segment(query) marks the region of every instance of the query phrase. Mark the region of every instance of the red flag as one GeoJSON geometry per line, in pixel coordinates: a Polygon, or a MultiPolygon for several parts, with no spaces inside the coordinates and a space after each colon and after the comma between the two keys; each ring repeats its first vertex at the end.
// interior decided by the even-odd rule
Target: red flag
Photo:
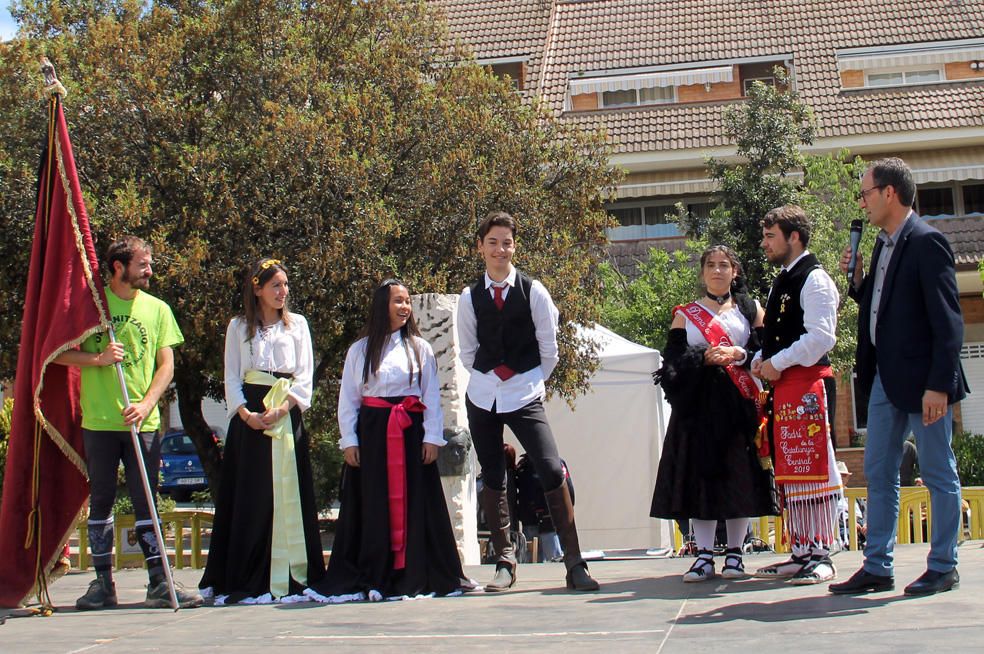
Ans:
{"type": "Polygon", "coordinates": [[[49,102],[48,138],[40,169],[35,231],[28,275],[14,393],[14,402],[0,516],[0,606],[14,607],[28,598],[36,584],[39,595],[45,590],[44,575],[58,557],[88,494],[81,426],[79,369],[52,363],[57,354],[76,347],[91,334],[105,330],[109,324],[106,303],[59,94],[53,93],[49,102]]]}

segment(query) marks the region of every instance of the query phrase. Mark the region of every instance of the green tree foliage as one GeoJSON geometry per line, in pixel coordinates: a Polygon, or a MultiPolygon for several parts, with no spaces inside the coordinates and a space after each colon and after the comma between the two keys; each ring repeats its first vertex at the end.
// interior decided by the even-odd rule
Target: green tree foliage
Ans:
{"type": "Polygon", "coordinates": [[[984,435],[974,434],[965,431],[953,434],[952,445],[957,462],[957,466],[961,485],[966,486],[984,486],[984,435]]]}
{"type": "Polygon", "coordinates": [[[778,86],[769,86],[757,81],[752,84],[747,101],[730,107],[724,114],[725,131],[736,147],[737,162],[709,158],[707,162],[710,177],[719,183],[721,204],[713,212],[706,231],[709,242],[733,245],[741,259],[753,294],[764,296],[771,284],[773,269],[765,260],[759,245],[761,238],[760,220],[771,209],[792,202],[796,195],[797,183],[789,178],[789,174],[802,166],[801,146],[812,144],[815,132],[812,112],[789,86],[784,68],[776,68],[778,86]]]}
{"type": "Polygon", "coordinates": [[[10,431],[13,403],[12,397],[5,397],[0,410],[0,493],[2,493],[4,477],[6,465],[10,431]]]}
{"type": "MultiPolygon", "coordinates": [[[[16,307],[26,265],[26,229],[34,208],[33,173],[44,128],[37,60],[42,52],[52,60],[70,94],[64,103],[99,250],[116,235],[133,232],[153,242],[157,264],[153,291],[172,304],[187,341],[177,352],[176,386],[182,422],[196,442],[212,482],[218,481],[217,454],[199,408],[202,397],[220,397],[225,324],[238,309],[243,266],[262,254],[282,259],[289,268],[293,308],[309,317],[316,353],[316,405],[307,418],[316,460],[336,465],[334,407],[343,354],[363,321],[371,290],[384,276],[400,276],[414,292],[456,292],[481,271],[472,236],[478,220],[493,207],[511,211],[521,222],[519,266],[545,281],[566,319],[561,335],[563,365],[552,380],[557,391],[569,397],[584,386],[594,357],[577,342],[572,325],[597,319],[601,286],[598,271],[609,221],[599,202],[599,190],[613,186],[604,139],[562,126],[476,65],[450,65],[463,57],[447,43],[443,23],[424,3],[393,0],[305,2],[298,0],[183,1],[89,0],[21,0],[13,5],[22,38],[0,45],[0,127],[0,203],[5,241],[0,299],[16,307]]],[[[0,368],[10,375],[19,326],[7,324],[0,333],[0,368]]],[[[334,491],[334,475],[323,474],[319,500],[334,491]]]]}
{"type": "MultiPolygon", "coordinates": [[[[844,248],[849,245],[850,225],[852,220],[861,220],[866,223],[866,218],[857,201],[857,193],[860,188],[859,180],[867,165],[860,157],[853,157],[845,150],[837,154],[822,156],[806,155],[803,162],[803,181],[793,200],[805,209],[812,221],[813,228],[809,248],[817,257],[836,283],[841,299],[838,315],[837,342],[830,356],[834,369],[843,373],[853,368],[857,337],[858,303],[848,298],[847,276],[840,273],[839,264],[844,248]]],[[[878,231],[866,226],[862,233],[862,241],[859,249],[867,265],[878,231]]]]}
{"type": "Polygon", "coordinates": [[[693,262],[698,260],[704,244],[698,241],[688,241],[687,248],[670,253],[656,248],[651,249],[647,260],[639,263],[639,276],[631,281],[607,264],[603,267],[603,278],[605,285],[605,299],[602,311],[602,320],[604,325],[626,338],[655,349],[664,349],[674,307],[691,302],[698,296],[699,281],[699,271],[693,262]]]}

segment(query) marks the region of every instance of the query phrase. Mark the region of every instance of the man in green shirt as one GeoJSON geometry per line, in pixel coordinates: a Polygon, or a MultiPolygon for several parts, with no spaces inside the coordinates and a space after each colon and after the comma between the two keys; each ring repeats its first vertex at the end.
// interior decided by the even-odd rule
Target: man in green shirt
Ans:
{"type": "MultiPolygon", "coordinates": [[[[83,434],[90,487],[89,541],[96,577],[85,594],[76,601],[77,609],[84,610],[116,606],[117,600],[112,574],[113,524],[112,507],[115,501],[118,465],[123,461],[126,481],[136,516],[136,533],[147,564],[150,580],[144,605],[154,608],[171,607],[163,566],[168,563],[158,548],[130,433],[131,425],[135,425],[139,433],[143,458],[152,490],[156,496],[160,458],[160,419],[158,401],[173,378],[174,362],[173,348],[184,341],[169,305],[147,293],[152,272],[152,253],[147,243],[135,236],[126,236],[110,245],[105,260],[112,276],[106,293],[108,306],[118,343],[110,343],[108,333],[93,334],[76,350],[65,352],[54,360],[58,364],[81,367],[81,397],[83,434]],[[115,368],[117,361],[122,363],[125,381],[131,404],[125,408],[115,368]]],[[[202,599],[199,594],[177,589],[179,603],[183,609],[201,605],[202,599]]]]}

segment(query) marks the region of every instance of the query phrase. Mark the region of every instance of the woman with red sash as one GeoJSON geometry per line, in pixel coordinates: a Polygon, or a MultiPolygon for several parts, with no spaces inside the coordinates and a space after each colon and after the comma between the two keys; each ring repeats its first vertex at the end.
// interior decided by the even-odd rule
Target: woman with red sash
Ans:
{"type": "Polygon", "coordinates": [[[705,250],[700,259],[701,280],[707,295],[686,306],[676,307],[664,355],[663,367],[654,374],[672,408],[656,481],[650,516],[691,522],[699,555],[682,579],[686,582],[702,582],[715,576],[714,544],[717,521],[726,520],[728,543],[721,575],[727,578],[746,578],[741,553],[751,517],[778,514],[774,482],[770,471],[761,464],[755,440],[763,416],[758,385],[746,369],[759,345],[756,332],[763,324],[764,309],[744,292],[740,262],[732,249],[718,244],[705,250]]]}
{"type": "Polygon", "coordinates": [[[339,394],[338,415],[344,461],[340,512],[326,577],[306,592],[311,598],[328,603],[418,596],[427,594],[448,595],[462,589],[463,574],[436,461],[440,447],[445,444],[436,359],[430,345],[422,338],[412,315],[409,292],[402,283],[386,279],[374,293],[368,321],[359,340],[348,350],[339,394]]]}

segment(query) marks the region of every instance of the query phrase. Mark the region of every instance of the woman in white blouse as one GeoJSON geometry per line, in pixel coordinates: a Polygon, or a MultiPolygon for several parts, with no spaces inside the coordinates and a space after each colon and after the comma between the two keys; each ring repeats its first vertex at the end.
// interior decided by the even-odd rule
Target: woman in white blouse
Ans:
{"type": "Polygon", "coordinates": [[[288,282],[286,269],[279,260],[266,258],[255,263],[243,282],[244,312],[230,321],[225,339],[225,394],[230,419],[207,564],[200,586],[204,595],[214,595],[217,603],[262,603],[303,599],[302,590],[323,577],[324,567],[313,487],[308,441],[300,414],[311,406],[313,363],[311,337],[305,317],[287,310],[288,282]]]}
{"type": "Polygon", "coordinates": [[[408,289],[399,281],[387,280],[374,293],[367,323],[360,339],[350,347],[345,361],[338,405],[340,444],[345,460],[339,518],[326,577],[307,592],[316,599],[327,602],[452,593],[461,589],[463,575],[436,462],[440,446],[445,445],[436,360],[430,345],[422,339],[413,317],[408,289]]]}

